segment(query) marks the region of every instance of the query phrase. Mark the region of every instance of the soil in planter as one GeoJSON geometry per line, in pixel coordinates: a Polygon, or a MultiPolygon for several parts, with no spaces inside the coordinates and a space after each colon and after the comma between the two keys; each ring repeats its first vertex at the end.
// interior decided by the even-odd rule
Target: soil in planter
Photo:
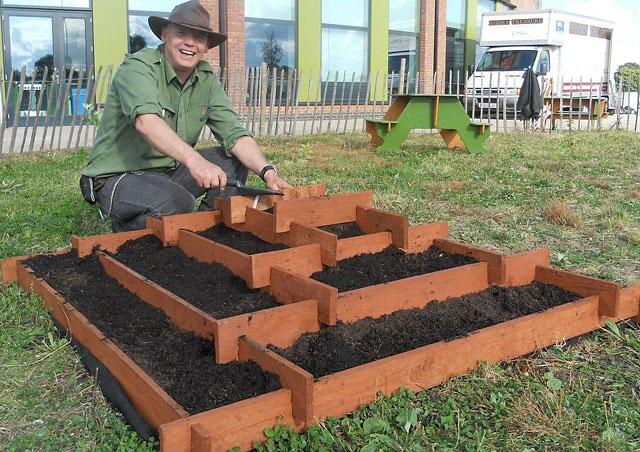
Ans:
{"type": "Polygon", "coordinates": [[[288,247],[283,244],[272,244],[267,242],[248,232],[243,232],[237,231],[228,227],[223,224],[218,224],[204,231],[201,231],[196,234],[216,242],[230,247],[249,255],[285,249],[288,247]]]}
{"type": "Polygon", "coordinates": [[[106,274],[96,255],[81,259],[73,252],[54,256],[37,256],[26,261],[38,276],[44,279],[104,334],[108,337],[151,377],[190,414],[194,414],[272,391],[281,388],[278,376],[263,371],[255,362],[220,364],[215,364],[215,351],[213,342],[178,329],[162,311],[144,302],[106,274]]]}
{"type": "Polygon", "coordinates": [[[276,299],[268,291],[249,289],[244,281],[220,263],[203,263],[186,255],[177,247],[164,247],[159,239],[152,235],[148,235],[124,243],[113,257],[130,268],[216,318],[223,318],[280,306],[276,299]]]}
{"type": "Polygon", "coordinates": [[[363,254],[339,261],[335,267],[329,267],[320,272],[312,273],[311,278],[339,289],[339,293],[364,287],[451,268],[477,262],[474,258],[458,254],[452,254],[433,246],[421,253],[407,253],[393,246],[389,246],[380,252],[371,254],[363,254]]]}
{"type": "Polygon", "coordinates": [[[437,342],[450,340],[467,335],[474,331],[580,299],[581,296],[552,285],[534,282],[528,285],[512,287],[492,286],[484,291],[446,300],[442,302],[433,301],[424,308],[400,311],[374,319],[369,317],[351,324],[340,324],[322,329],[317,333],[305,333],[288,349],[280,349],[270,346],[284,357],[313,374],[316,378],[437,342]]]}
{"type": "Polygon", "coordinates": [[[343,223],[325,226],[319,227],[321,230],[337,235],[339,239],[354,237],[364,235],[358,224],[355,222],[346,222],[348,223],[343,223]]]}

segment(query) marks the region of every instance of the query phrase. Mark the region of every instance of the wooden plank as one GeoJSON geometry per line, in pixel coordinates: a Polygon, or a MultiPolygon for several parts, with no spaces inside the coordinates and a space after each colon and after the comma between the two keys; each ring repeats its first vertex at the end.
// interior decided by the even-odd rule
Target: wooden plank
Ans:
{"type": "Polygon", "coordinates": [[[276,353],[250,339],[245,337],[240,339],[239,361],[245,361],[252,360],[259,364],[263,370],[274,373],[279,376],[282,386],[287,389],[291,389],[291,395],[292,413],[296,423],[307,427],[312,425],[313,421],[313,408],[314,378],[310,373],[304,370],[280,356],[276,353]]]}
{"type": "Polygon", "coordinates": [[[250,280],[247,285],[251,288],[260,288],[270,285],[270,269],[276,265],[304,276],[308,276],[323,269],[319,244],[310,244],[276,251],[254,254],[249,256],[250,268],[250,280]]]}
{"type": "Polygon", "coordinates": [[[184,330],[192,332],[202,337],[213,340],[215,335],[216,323],[215,318],[167,290],[104,253],[98,252],[99,259],[108,275],[114,278],[129,291],[135,294],[145,302],[162,310],[172,321],[178,327],[184,330]]]}
{"type": "Polygon", "coordinates": [[[313,226],[319,226],[355,221],[356,217],[356,206],[369,207],[373,207],[373,194],[370,190],[365,192],[346,193],[320,198],[304,199],[300,199],[283,202],[279,202],[274,205],[275,225],[275,232],[285,232],[289,231],[291,221],[299,221],[303,218],[305,224],[313,226]]]}
{"type": "Polygon", "coordinates": [[[434,239],[433,245],[447,252],[455,254],[460,254],[471,257],[479,261],[488,262],[488,275],[490,284],[504,284],[505,278],[505,256],[503,255],[464,244],[442,239],[434,239]]]}
{"type": "Polygon", "coordinates": [[[615,321],[629,319],[629,318],[638,317],[640,313],[640,284],[636,284],[621,289],[620,293],[618,315],[615,319],[615,321]]]}
{"type": "Polygon", "coordinates": [[[353,322],[368,317],[376,318],[401,310],[424,307],[433,300],[443,301],[450,297],[457,297],[487,289],[487,264],[483,262],[416,276],[390,282],[339,293],[337,297],[337,320],[344,322],[353,322]]]}
{"type": "Polygon", "coordinates": [[[431,246],[432,246],[435,239],[447,239],[449,236],[447,222],[439,222],[430,224],[408,227],[408,247],[404,251],[411,253],[415,253],[425,251],[431,246]]]}
{"type": "Polygon", "coordinates": [[[598,296],[592,296],[539,313],[526,316],[479,330],[466,337],[446,342],[440,342],[320,378],[315,385],[314,404],[314,417],[322,420],[329,416],[341,416],[356,409],[362,404],[367,404],[377,399],[379,390],[388,395],[402,387],[417,391],[433,387],[456,375],[467,373],[478,366],[479,361],[495,363],[527,354],[539,349],[588,332],[598,328],[598,296]]]}
{"type": "Polygon", "coordinates": [[[276,202],[289,201],[289,200],[307,198],[312,198],[325,196],[326,192],[326,185],[322,183],[303,186],[299,186],[290,188],[286,188],[282,190],[283,196],[277,197],[275,199],[276,202]]]}
{"type": "MultiPolygon", "coordinates": [[[[29,258],[35,256],[35,254],[30,255],[15,256],[8,258],[0,259],[0,272],[2,276],[0,280],[2,283],[9,284],[18,281],[17,272],[18,262],[29,258]]],[[[63,254],[69,251],[68,249],[64,249],[48,253],[38,254],[41,255],[56,255],[63,254]]]]}
{"type": "Polygon", "coordinates": [[[380,252],[392,244],[392,235],[388,232],[379,232],[377,233],[367,234],[365,235],[340,239],[337,242],[336,259],[339,261],[361,254],[370,254],[380,252]]]}
{"type": "Polygon", "coordinates": [[[524,285],[530,283],[534,280],[537,266],[550,266],[550,250],[547,248],[521,253],[505,257],[505,277],[503,283],[508,286],[524,285]]]}
{"type": "Polygon", "coordinates": [[[271,271],[271,284],[270,291],[281,303],[293,303],[308,299],[314,299],[318,301],[318,318],[323,324],[332,325],[336,323],[336,303],[338,292],[337,288],[321,283],[310,278],[299,275],[280,267],[273,267],[271,271]]]}
{"type": "Polygon", "coordinates": [[[191,425],[191,452],[211,452],[213,445],[213,437],[211,433],[205,428],[200,424],[191,425]]]}
{"type": "Polygon", "coordinates": [[[179,248],[187,255],[201,262],[209,263],[216,262],[220,263],[229,269],[232,273],[248,282],[250,279],[250,259],[248,255],[227,246],[212,241],[186,230],[180,230],[178,244],[179,248]]]}
{"type": "Polygon", "coordinates": [[[45,306],[50,310],[51,314],[75,339],[89,350],[97,360],[106,366],[122,386],[132,401],[134,406],[153,427],[157,428],[164,423],[187,417],[188,413],[159,386],[136,364],[94,326],[78,311],[70,304],[65,301],[56,291],[43,280],[35,277],[31,270],[20,265],[18,269],[18,276],[21,287],[27,290],[32,290],[43,298],[45,306]]]}
{"type": "Polygon", "coordinates": [[[337,262],[337,246],[338,240],[336,235],[313,227],[308,226],[292,221],[290,225],[289,240],[289,246],[293,247],[315,243],[320,244],[321,254],[321,261],[323,265],[335,266],[337,262]]]}
{"type": "Polygon", "coordinates": [[[237,446],[243,451],[252,450],[254,441],[265,441],[264,429],[279,424],[295,425],[291,405],[291,392],[288,388],[273,392],[194,415],[187,418],[160,425],[158,429],[160,438],[161,452],[191,452],[191,425],[199,424],[213,435],[213,445],[211,450],[218,451],[225,451],[237,446]]]}
{"type": "Polygon", "coordinates": [[[619,316],[620,312],[620,295],[621,287],[619,284],[557,269],[553,269],[545,266],[537,266],[535,280],[542,282],[559,286],[565,289],[583,296],[597,295],[600,297],[599,310],[599,314],[615,318],[619,316]]]}
{"type": "Polygon", "coordinates": [[[222,222],[222,213],[218,209],[213,211],[207,211],[165,216],[158,220],[152,217],[147,217],[147,228],[153,229],[154,235],[163,241],[164,246],[175,245],[178,241],[179,230],[183,229],[195,232],[202,231],[222,222]]]}
{"type": "Polygon", "coordinates": [[[273,214],[260,210],[249,207],[246,210],[246,217],[245,228],[261,239],[270,243],[277,243],[279,235],[275,232],[275,217],[273,214]]]}
{"type": "Polygon", "coordinates": [[[408,216],[395,214],[375,209],[368,209],[358,206],[356,209],[356,221],[361,230],[367,234],[379,232],[390,232],[392,236],[393,245],[399,248],[406,248],[409,246],[408,235],[408,216]]]}
{"type": "Polygon", "coordinates": [[[141,230],[107,234],[82,237],[75,235],[71,235],[72,248],[76,250],[79,257],[84,257],[91,254],[93,249],[97,247],[101,250],[115,253],[121,245],[130,240],[134,240],[147,235],[153,234],[153,230],[148,229],[141,230]]]}
{"type": "Polygon", "coordinates": [[[284,348],[291,346],[301,334],[318,331],[320,327],[318,319],[318,302],[314,300],[306,300],[249,313],[243,314],[223,319],[218,319],[216,323],[216,360],[220,363],[225,363],[238,359],[238,341],[241,336],[246,336],[262,345],[272,344],[284,348]]]}
{"type": "MultiPolygon", "coordinates": [[[[233,196],[228,199],[218,198],[215,199],[215,208],[221,211],[222,215],[222,220],[225,225],[229,226],[240,223],[244,223],[246,221],[245,214],[247,207],[253,207],[256,198],[252,196],[233,196]]],[[[273,206],[273,201],[274,195],[268,196],[258,196],[258,202],[255,208],[262,210],[268,209],[273,206]]]]}

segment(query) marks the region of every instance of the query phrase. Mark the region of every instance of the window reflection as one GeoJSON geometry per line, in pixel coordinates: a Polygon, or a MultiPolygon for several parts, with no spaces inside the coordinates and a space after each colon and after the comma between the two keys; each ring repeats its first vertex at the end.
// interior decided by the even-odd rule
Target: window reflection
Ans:
{"type": "Polygon", "coordinates": [[[33,6],[58,7],[63,7],[90,8],[90,0],[3,0],[3,5],[10,5],[33,6]]]}
{"type": "Polygon", "coordinates": [[[53,68],[53,41],[52,18],[48,17],[9,16],[11,58],[12,70],[20,72],[23,65],[26,65],[27,77],[31,76],[34,69],[37,69],[39,74],[43,73],[45,67],[49,67],[50,73],[53,68]]]}
{"type": "Polygon", "coordinates": [[[186,0],[129,0],[128,5],[129,11],[152,11],[169,12],[173,10],[173,8],[179,4],[184,2],[186,0]]]}
{"type": "MultiPolygon", "coordinates": [[[[446,79],[447,90],[448,88],[450,79],[457,82],[458,78],[458,73],[460,73],[460,80],[464,79],[464,62],[465,26],[466,0],[448,0],[446,14],[446,57],[445,61],[446,79]]],[[[452,85],[452,91],[455,92],[460,88],[452,85]]]]}
{"type": "MultiPolygon", "coordinates": [[[[478,0],[477,11],[477,33],[476,42],[479,42],[481,34],[482,15],[486,12],[491,12],[495,10],[495,0],[478,0]]],[[[475,65],[477,65],[484,52],[488,49],[487,48],[476,44],[475,53],[475,65]]]]}
{"type": "Polygon", "coordinates": [[[368,0],[322,0],[322,20],[323,24],[341,25],[359,27],[368,27],[368,0]]]}
{"type": "Polygon", "coordinates": [[[419,33],[419,0],[396,0],[390,2],[389,15],[389,30],[402,31],[415,33],[419,33]]]}
{"type": "Polygon", "coordinates": [[[129,18],[129,50],[132,54],[146,47],[155,47],[162,43],[152,32],[148,24],[148,16],[130,15],[129,18]]]}
{"type": "Polygon", "coordinates": [[[245,17],[268,19],[284,20],[291,21],[295,20],[295,0],[271,0],[267,2],[263,0],[245,0],[245,17]]]}
{"type": "Polygon", "coordinates": [[[295,68],[295,32],[293,24],[266,23],[256,22],[258,23],[245,22],[246,46],[246,66],[251,67],[259,66],[264,62],[271,68],[295,68]]]}
{"type": "Polygon", "coordinates": [[[322,73],[323,81],[327,76],[327,72],[331,72],[330,79],[333,79],[337,70],[341,75],[345,70],[349,75],[354,72],[358,75],[367,71],[367,59],[368,43],[366,31],[323,28],[322,33],[322,73]]]}
{"type": "Polygon", "coordinates": [[[64,18],[64,40],[65,60],[64,64],[66,69],[71,69],[72,65],[77,70],[81,68],[86,72],[87,68],[86,39],[85,20],[80,18],[64,18]]]}

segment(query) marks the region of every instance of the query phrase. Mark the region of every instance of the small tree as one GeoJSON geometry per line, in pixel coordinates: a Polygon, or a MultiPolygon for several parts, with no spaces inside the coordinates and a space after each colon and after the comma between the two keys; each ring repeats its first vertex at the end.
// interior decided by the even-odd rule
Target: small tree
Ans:
{"type": "Polygon", "coordinates": [[[131,54],[135,53],[140,50],[146,48],[147,44],[145,38],[142,36],[138,34],[134,34],[129,37],[129,44],[130,52],[131,54]]]}
{"type": "Polygon", "coordinates": [[[622,87],[622,91],[637,91],[640,80],[640,64],[632,62],[628,62],[620,66],[614,75],[616,86],[618,90],[622,87]]]}
{"type": "Polygon", "coordinates": [[[281,59],[283,54],[283,50],[281,46],[275,38],[275,32],[271,31],[270,33],[266,33],[267,40],[261,42],[261,48],[263,60],[269,68],[275,68],[279,67],[279,63],[281,59]]]}

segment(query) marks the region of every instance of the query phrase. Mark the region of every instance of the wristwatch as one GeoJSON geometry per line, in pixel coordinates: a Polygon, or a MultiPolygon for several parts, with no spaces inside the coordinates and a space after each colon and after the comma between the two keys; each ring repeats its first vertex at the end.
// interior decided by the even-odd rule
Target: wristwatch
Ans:
{"type": "Polygon", "coordinates": [[[274,173],[278,174],[276,169],[271,165],[265,165],[260,172],[259,176],[264,182],[265,180],[265,175],[269,170],[273,170],[274,172],[274,173]]]}

